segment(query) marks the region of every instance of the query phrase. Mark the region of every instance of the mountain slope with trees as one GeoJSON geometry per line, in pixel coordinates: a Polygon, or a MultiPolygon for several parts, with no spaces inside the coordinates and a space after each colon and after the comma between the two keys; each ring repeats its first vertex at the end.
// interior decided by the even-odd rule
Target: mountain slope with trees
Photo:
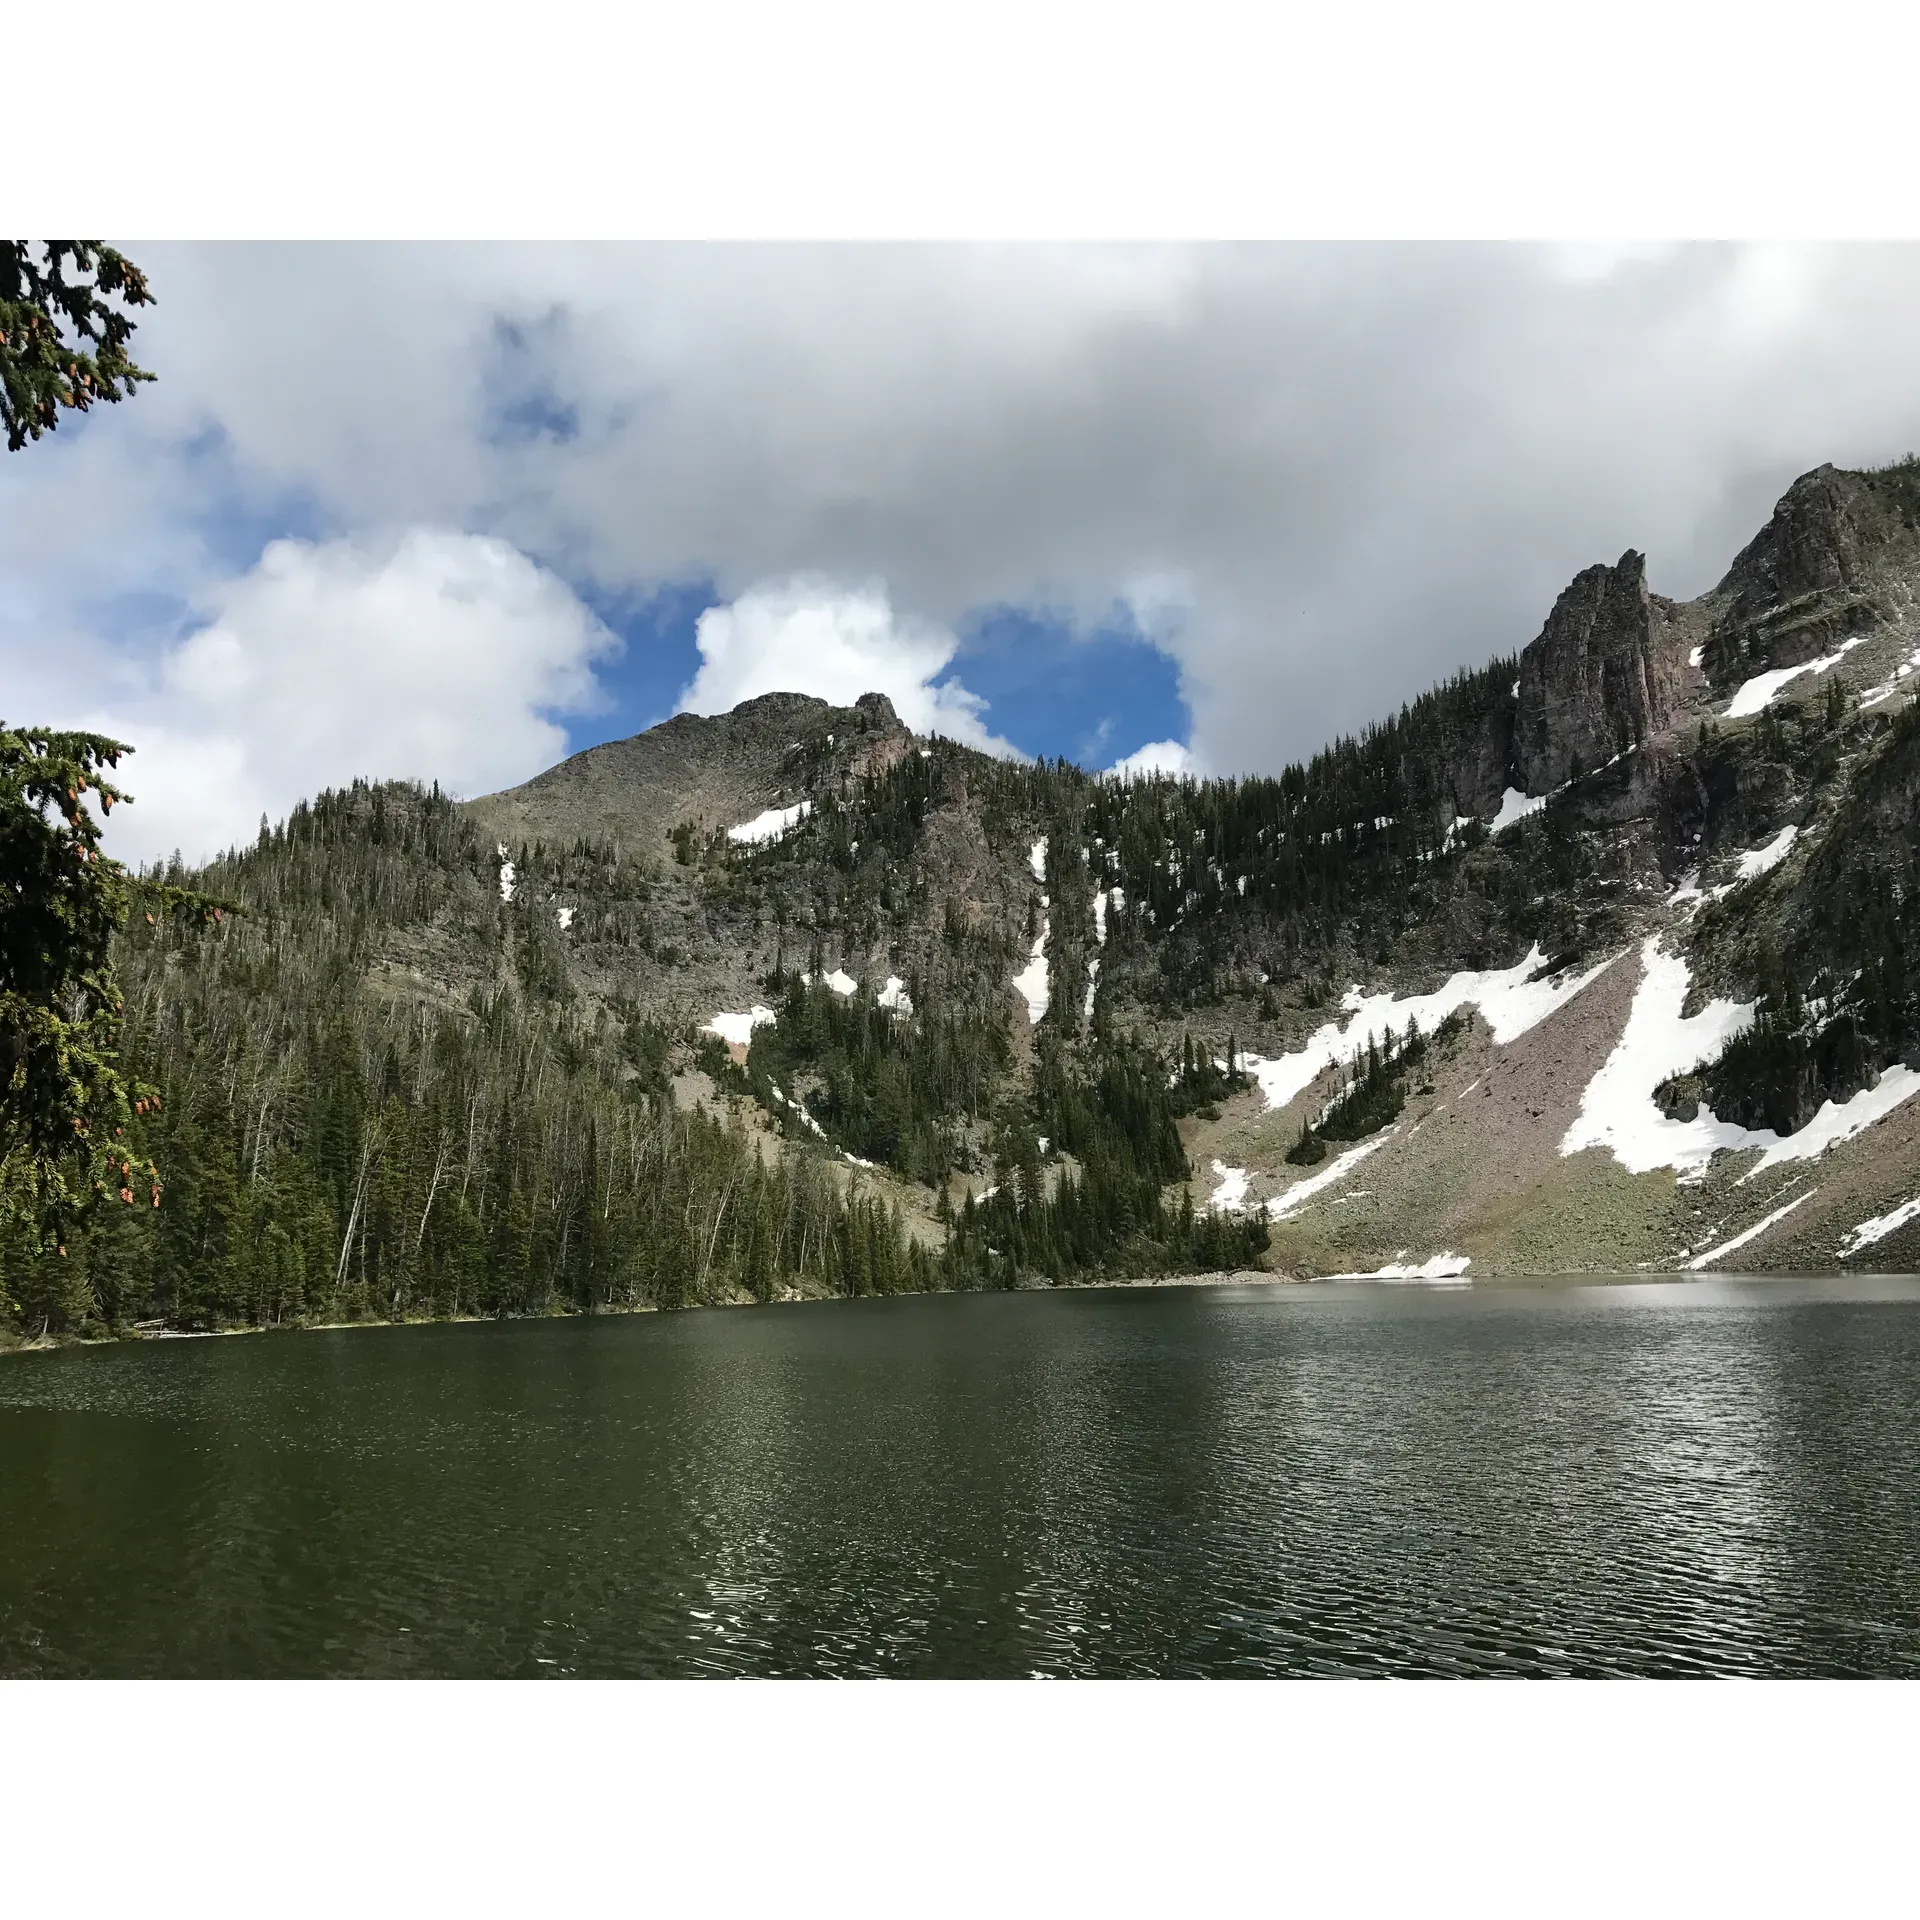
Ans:
{"type": "Polygon", "coordinates": [[[587,751],[515,791],[465,803],[399,784],[324,794],[203,873],[163,875],[241,908],[206,935],[137,921],[119,937],[128,1067],[162,1096],[127,1137],[162,1170],[167,1205],[98,1218],[57,1267],[10,1245],[2,1269],[18,1326],[210,1325],[627,1307],[1227,1270],[1362,1271],[1454,1253],[1477,1273],[1683,1262],[1739,1237],[1749,1262],[1895,1258],[1920,1227],[1889,1220],[1920,1185],[1920,1143],[1900,1075],[1920,1069],[1915,803],[1920,800],[1920,465],[1884,471],[1805,475],[1710,595],[1681,604],[1652,593],[1640,554],[1578,575],[1533,641],[1273,778],[1111,781],[1062,762],[1018,764],[910,733],[879,694],[846,708],[784,693],[587,751]],[[1725,1026],[1709,1055],[1635,1092],[1632,1126],[1720,1127],[1719,1146],[1638,1166],[1613,1094],[1676,958],[1685,1000],[1658,1017],[1725,1026]]]}

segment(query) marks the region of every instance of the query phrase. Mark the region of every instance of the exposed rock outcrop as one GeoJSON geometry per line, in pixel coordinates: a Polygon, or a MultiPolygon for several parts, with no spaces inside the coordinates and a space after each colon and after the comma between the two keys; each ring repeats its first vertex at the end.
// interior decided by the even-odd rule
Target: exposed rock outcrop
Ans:
{"type": "Polygon", "coordinates": [[[1572,778],[1669,729],[1684,707],[1688,683],[1688,636],[1692,628],[1686,610],[1647,592],[1644,555],[1629,550],[1615,566],[1593,566],[1580,573],[1559,597],[1540,635],[1521,654],[1514,746],[1515,783],[1531,796],[1551,793],[1572,778]]]}
{"type": "Polygon", "coordinates": [[[703,832],[721,829],[797,799],[821,761],[854,775],[876,772],[906,751],[912,740],[885,694],[866,693],[851,707],[837,707],[811,696],[776,691],[748,700],[724,715],[682,713],[640,735],[588,748],[519,787],[469,803],[488,831],[506,839],[604,837],[656,863],[669,858],[667,835],[685,821],[703,832]]]}
{"type": "Polygon", "coordinates": [[[1911,535],[1910,515],[1901,515],[1900,488],[1893,476],[1847,472],[1827,464],[1799,477],[1779,501],[1765,527],[1735,558],[1713,597],[1723,603],[1715,628],[1711,663],[1721,679],[1797,665],[1831,650],[1839,641],[1879,624],[1885,616],[1868,587],[1889,546],[1911,535]]]}

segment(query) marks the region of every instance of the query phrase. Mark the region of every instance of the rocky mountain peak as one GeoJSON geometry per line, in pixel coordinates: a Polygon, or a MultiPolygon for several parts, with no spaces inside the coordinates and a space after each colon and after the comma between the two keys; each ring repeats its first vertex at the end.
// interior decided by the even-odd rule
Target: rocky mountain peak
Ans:
{"type": "Polygon", "coordinates": [[[1518,784],[1529,794],[1546,794],[1670,725],[1685,696],[1686,653],[1672,605],[1648,594],[1644,555],[1629,549],[1613,566],[1597,565],[1583,570],[1559,596],[1540,634],[1521,654],[1514,750],[1518,784]]]}
{"type": "Polygon", "coordinates": [[[1777,503],[1765,527],[1735,558],[1717,591],[1728,596],[1727,624],[1745,625],[1802,596],[1848,586],[1861,575],[1868,553],[1883,538],[1874,504],[1861,476],[1826,464],[1799,477],[1777,503]]]}
{"type": "Polygon", "coordinates": [[[1857,473],[1825,465],[1799,477],[1777,504],[1765,527],[1736,558],[1712,597],[1720,603],[1711,660],[1719,678],[1800,665],[1828,651],[1838,642],[1885,623],[1894,613],[1875,585],[1890,566],[1913,562],[1920,491],[1912,461],[1878,471],[1857,473]]]}

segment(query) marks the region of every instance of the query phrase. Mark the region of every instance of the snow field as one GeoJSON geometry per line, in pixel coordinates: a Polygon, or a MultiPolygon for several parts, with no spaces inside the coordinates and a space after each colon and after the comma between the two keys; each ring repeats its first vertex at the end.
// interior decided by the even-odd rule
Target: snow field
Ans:
{"type": "Polygon", "coordinates": [[[1643,976],[1619,1042],[1583,1092],[1580,1113],[1559,1145],[1563,1157],[1593,1146],[1606,1147],[1630,1173],[1669,1167],[1687,1181],[1702,1179],[1714,1153],[1759,1148],[1762,1157],[1740,1178],[1742,1183],[1783,1164],[1813,1159],[1860,1133],[1920,1091],[1920,1076],[1901,1064],[1886,1069],[1878,1083],[1844,1103],[1826,1102],[1807,1124],[1788,1137],[1719,1120],[1704,1105],[1691,1121],[1680,1122],[1660,1112],[1653,1091],[1665,1080],[1711,1064],[1753,1020],[1753,1004],[1715,1000],[1690,1018],[1681,1015],[1691,981],[1686,961],[1661,951],[1657,934],[1642,946],[1643,976]]]}
{"type": "Polygon", "coordinates": [[[777,839],[810,813],[811,802],[803,801],[787,809],[771,808],[751,820],[727,829],[727,839],[736,844],[763,844],[777,839]]]}
{"type": "Polygon", "coordinates": [[[1738,689],[1724,715],[1728,719],[1750,717],[1763,711],[1790,682],[1803,676],[1820,676],[1831,670],[1853,649],[1866,644],[1865,637],[1856,637],[1846,641],[1833,653],[1791,668],[1775,670],[1750,678],[1738,689]]]}
{"type": "Polygon", "coordinates": [[[1259,1083],[1269,1111],[1286,1106],[1326,1068],[1350,1062],[1369,1042],[1403,1037],[1409,1020],[1417,1020],[1423,1033],[1430,1035],[1445,1016],[1472,1004],[1481,1011],[1498,1045],[1507,1045],[1551,1015],[1612,965],[1616,955],[1575,976],[1538,977],[1547,962],[1536,942],[1525,958],[1509,969],[1457,972],[1432,993],[1399,998],[1388,992],[1369,996],[1351,986],[1341,1004],[1351,1017],[1343,1027],[1332,1023],[1320,1027],[1303,1048],[1271,1061],[1248,1053],[1242,1061],[1259,1083]]]}
{"type": "Polygon", "coordinates": [[[776,1016],[772,1009],[755,1004],[747,1013],[718,1012],[701,1030],[714,1033],[729,1044],[745,1046],[750,1045],[753,1030],[759,1026],[776,1024],[776,1016]]]}

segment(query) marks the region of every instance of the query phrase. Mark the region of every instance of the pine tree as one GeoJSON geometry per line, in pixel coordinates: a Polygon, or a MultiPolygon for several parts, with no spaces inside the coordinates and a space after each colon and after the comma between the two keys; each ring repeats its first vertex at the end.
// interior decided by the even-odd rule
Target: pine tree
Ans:
{"type": "Polygon", "coordinates": [[[152,296],[143,273],[117,251],[93,241],[0,241],[0,416],[11,452],[57,427],[61,408],[84,412],[97,402],[115,403],[153,375],[136,366],[126,350],[135,326],[122,309],[152,304],[152,296]]]}

